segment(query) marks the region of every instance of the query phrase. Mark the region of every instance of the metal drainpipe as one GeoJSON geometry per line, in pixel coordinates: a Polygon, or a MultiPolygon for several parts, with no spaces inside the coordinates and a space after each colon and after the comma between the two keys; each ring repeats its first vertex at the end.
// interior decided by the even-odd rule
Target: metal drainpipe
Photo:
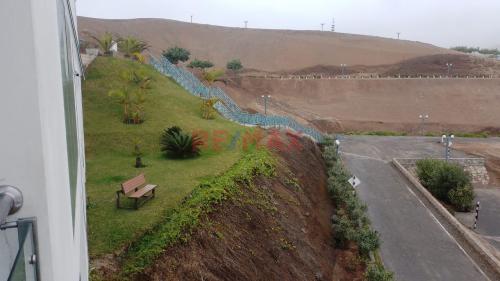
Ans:
{"type": "Polygon", "coordinates": [[[11,215],[15,213],[22,207],[23,203],[23,197],[21,192],[18,188],[11,186],[5,185],[1,185],[0,188],[0,226],[6,222],[7,216],[11,215]]]}

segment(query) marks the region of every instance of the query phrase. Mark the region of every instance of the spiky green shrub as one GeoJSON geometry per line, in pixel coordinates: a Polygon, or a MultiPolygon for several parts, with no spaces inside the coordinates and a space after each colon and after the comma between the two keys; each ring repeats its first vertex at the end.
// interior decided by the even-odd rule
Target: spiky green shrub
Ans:
{"type": "Polygon", "coordinates": [[[163,133],[160,141],[161,151],[164,152],[167,157],[176,158],[185,158],[198,156],[200,153],[200,148],[203,144],[201,137],[195,134],[184,133],[179,127],[175,126],[166,129],[163,133]]]}
{"type": "Polygon", "coordinates": [[[184,62],[189,60],[190,53],[188,50],[176,46],[168,49],[169,50],[163,51],[162,55],[173,64],[178,64],[179,61],[184,62]]]}

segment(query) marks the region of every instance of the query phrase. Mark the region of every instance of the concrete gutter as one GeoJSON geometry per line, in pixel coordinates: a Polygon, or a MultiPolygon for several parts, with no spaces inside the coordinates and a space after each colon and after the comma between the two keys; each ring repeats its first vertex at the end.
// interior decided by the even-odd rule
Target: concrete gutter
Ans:
{"type": "Polygon", "coordinates": [[[463,239],[487,264],[497,276],[500,276],[500,261],[491,251],[479,238],[476,234],[463,225],[451,214],[448,211],[417,179],[395,158],[394,158],[392,162],[396,168],[400,171],[431,204],[459,234],[463,239]]]}

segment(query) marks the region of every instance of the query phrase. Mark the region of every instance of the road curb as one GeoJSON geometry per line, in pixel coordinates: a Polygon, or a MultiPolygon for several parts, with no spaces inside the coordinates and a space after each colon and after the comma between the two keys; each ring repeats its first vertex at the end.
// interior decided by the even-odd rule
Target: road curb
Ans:
{"type": "Polygon", "coordinates": [[[433,206],[445,219],[459,233],[463,239],[483,260],[494,271],[497,276],[500,276],[500,262],[494,255],[473,232],[468,229],[457,220],[453,215],[449,213],[447,209],[424,187],[422,185],[407,169],[402,166],[395,157],[392,161],[393,164],[416,188],[433,206]]]}

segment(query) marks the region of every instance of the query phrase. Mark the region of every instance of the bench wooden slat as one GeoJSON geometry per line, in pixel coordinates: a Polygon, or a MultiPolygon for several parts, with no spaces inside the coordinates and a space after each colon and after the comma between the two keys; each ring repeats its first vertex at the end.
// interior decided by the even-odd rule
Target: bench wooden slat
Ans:
{"type": "Polygon", "coordinates": [[[157,187],[157,185],[146,185],[146,186],[133,193],[129,195],[127,195],[127,197],[132,198],[140,198],[147,193],[151,191],[157,187]]]}
{"type": "Polygon", "coordinates": [[[145,184],[146,182],[144,174],[141,173],[141,174],[123,183],[122,184],[122,189],[124,194],[129,194],[127,193],[135,192],[135,190],[145,184]]]}

